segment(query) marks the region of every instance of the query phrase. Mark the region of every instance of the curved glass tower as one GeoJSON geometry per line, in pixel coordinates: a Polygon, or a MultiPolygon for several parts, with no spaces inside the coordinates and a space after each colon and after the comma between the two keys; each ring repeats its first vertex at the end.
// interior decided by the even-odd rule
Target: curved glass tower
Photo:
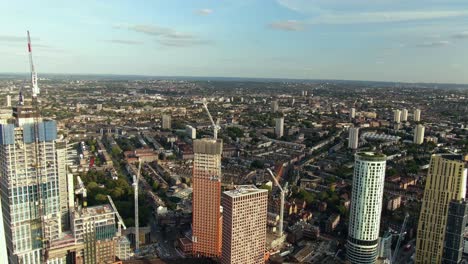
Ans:
{"type": "Polygon", "coordinates": [[[382,204],[386,162],[386,155],[369,152],[360,152],[355,155],[355,162],[352,189],[351,205],[348,234],[347,253],[348,260],[352,263],[367,264],[371,264],[375,263],[378,252],[378,241],[382,204]]]}

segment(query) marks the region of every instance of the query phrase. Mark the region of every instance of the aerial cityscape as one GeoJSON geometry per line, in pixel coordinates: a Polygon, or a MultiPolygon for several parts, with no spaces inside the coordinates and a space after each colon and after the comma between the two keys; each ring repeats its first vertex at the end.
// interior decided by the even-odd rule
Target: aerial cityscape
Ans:
{"type": "MultiPolygon", "coordinates": [[[[99,30],[104,20],[128,8],[141,11],[141,21],[152,17],[145,8],[156,7],[162,21],[187,18],[187,30],[218,30],[222,23],[233,31],[231,37],[251,36],[249,47],[242,40],[230,55],[238,66],[235,71],[230,61],[207,67],[213,59],[211,52],[205,59],[195,56],[208,46],[220,52],[228,52],[223,42],[230,38],[222,33],[217,43],[203,37],[161,26],[129,23],[130,19],[138,19],[130,12],[122,18],[129,22],[111,25],[120,35],[103,41],[112,46],[104,55],[99,53],[99,45],[84,44],[83,53],[61,60],[57,54],[74,53],[74,46],[58,51],[58,46],[71,40],[81,41],[69,35],[62,42],[46,43],[63,25],[51,26],[61,19],[61,14],[28,26],[24,21],[0,34],[0,83],[0,264],[67,264],[264,263],[385,264],[468,263],[468,74],[468,50],[460,45],[468,36],[468,11],[468,4],[457,0],[427,0],[430,10],[413,3],[386,0],[371,4],[363,0],[338,1],[304,0],[249,1],[236,0],[167,3],[159,0],[152,4],[119,2],[98,20],[89,9],[68,13],[75,5],[66,6],[56,3],[63,15],[87,20],[82,27],[75,26],[77,32],[99,30]],[[305,60],[291,61],[282,54],[273,54],[276,60],[259,59],[257,37],[274,38],[271,34],[307,34],[314,29],[321,39],[327,34],[321,26],[339,35],[362,30],[362,59],[368,61],[367,49],[379,30],[408,28],[436,25],[440,33],[415,51],[394,55],[410,60],[429,55],[436,61],[444,51],[450,59],[441,59],[438,66],[423,66],[429,58],[400,67],[395,66],[396,60],[366,66],[356,71],[351,64],[356,50],[346,49],[352,55],[331,59],[327,64],[309,71],[291,74],[291,64],[306,68],[305,60]],[[245,11],[237,25],[227,13],[233,10],[255,9],[264,8],[257,21],[270,20],[262,29],[246,26],[253,10],[245,11]],[[169,53],[159,61],[156,53],[140,54],[146,45],[157,45],[159,53],[169,53]],[[151,44],[132,38],[134,32],[157,40],[151,44]],[[241,52],[250,49],[251,61],[234,59],[241,52]],[[127,55],[141,61],[140,67],[128,62],[127,55]],[[226,17],[219,23],[218,11],[226,17]],[[287,14],[295,19],[281,20],[287,14]],[[454,50],[459,52],[456,64],[454,50]],[[450,35],[450,42],[441,39],[450,35]]],[[[311,41],[308,37],[298,39],[284,35],[277,45],[291,47],[292,58],[305,50],[297,41],[311,41]]],[[[314,54],[327,41],[320,39],[310,48],[314,54]]],[[[91,10],[101,10],[104,6],[89,1],[91,10]]],[[[20,5],[12,4],[7,10],[19,10],[20,5]]],[[[276,48],[272,43],[262,56],[276,48]]],[[[324,46],[323,53],[334,52],[324,46]]],[[[27,10],[17,16],[29,16],[27,10]]],[[[15,19],[11,13],[5,19],[15,19]]]]}

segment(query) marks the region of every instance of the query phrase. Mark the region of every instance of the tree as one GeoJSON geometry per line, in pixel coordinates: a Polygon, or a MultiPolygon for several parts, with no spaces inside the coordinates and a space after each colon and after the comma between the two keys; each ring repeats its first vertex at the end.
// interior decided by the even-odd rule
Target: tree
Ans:
{"type": "Polygon", "coordinates": [[[269,194],[272,190],[272,187],[271,186],[266,184],[262,184],[260,187],[260,189],[263,189],[268,190],[269,194]]]}
{"type": "Polygon", "coordinates": [[[159,188],[159,183],[156,181],[154,181],[152,185],[153,192],[156,192],[159,188]]]}
{"type": "Polygon", "coordinates": [[[258,160],[254,160],[251,164],[250,168],[251,167],[253,169],[263,169],[265,165],[263,161],[258,160]]]}
{"type": "Polygon", "coordinates": [[[100,203],[102,204],[103,203],[107,201],[107,199],[106,195],[101,194],[97,194],[95,197],[95,200],[100,203]]]}

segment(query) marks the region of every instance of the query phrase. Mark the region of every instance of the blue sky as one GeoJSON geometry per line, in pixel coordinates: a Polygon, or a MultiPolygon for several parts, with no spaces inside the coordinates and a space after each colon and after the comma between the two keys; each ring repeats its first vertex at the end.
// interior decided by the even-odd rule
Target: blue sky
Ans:
{"type": "Polygon", "coordinates": [[[182,0],[90,0],[73,1],[53,0],[44,1],[0,0],[0,72],[25,72],[29,70],[26,48],[26,29],[31,31],[36,68],[39,73],[80,73],[245,77],[269,77],[325,79],[388,80],[386,81],[468,83],[468,1],[464,0],[182,0]]]}

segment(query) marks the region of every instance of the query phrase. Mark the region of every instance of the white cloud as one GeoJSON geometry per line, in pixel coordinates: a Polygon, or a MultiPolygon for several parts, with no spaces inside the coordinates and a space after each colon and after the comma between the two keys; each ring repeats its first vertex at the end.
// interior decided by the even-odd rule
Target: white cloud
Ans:
{"type": "Polygon", "coordinates": [[[310,23],[317,24],[352,24],[375,23],[403,22],[407,21],[426,20],[468,16],[468,11],[392,11],[388,12],[372,12],[350,13],[326,13],[322,14],[317,17],[310,20],[310,23]]]}
{"type": "Polygon", "coordinates": [[[464,39],[468,38],[468,31],[464,31],[464,32],[457,33],[452,36],[453,38],[460,39],[464,39]]]}
{"type": "MultiPolygon", "coordinates": [[[[191,33],[177,31],[176,29],[154,25],[138,24],[140,25],[118,25],[113,28],[120,29],[125,29],[139,33],[151,36],[156,37],[157,42],[164,46],[181,47],[185,47],[198,45],[202,45],[212,43],[209,41],[201,38],[191,33]]],[[[129,44],[128,42],[124,44],[129,44]]]]}
{"type": "Polygon", "coordinates": [[[117,39],[109,39],[111,40],[106,40],[106,42],[114,43],[116,44],[133,45],[139,45],[144,43],[140,41],[127,40],[117,39]]]}
{"type": "Polygon", "coordinates": [[[212,14],[213,12],[213,10],[211,9],[200,9],[196,11],[196,14],[205,16],[208,15],[212,14]]]}
{"type": "Polygon", "coordinates": [[[434,41],[424,42],[420,44],[416,45],[419,47],[439,47],[446,46],[452,44],[448,41],[444,40],[439,40],[441,41],[434,41]]]}
{"type": "Polygon", "coordinates": [[[276,30],[289,31],[300,31],[304,30],[304,24],[301,22],[294,20],[287,20],[285,21],[279,21],[269,24],[269,27],[276,30]]]}

